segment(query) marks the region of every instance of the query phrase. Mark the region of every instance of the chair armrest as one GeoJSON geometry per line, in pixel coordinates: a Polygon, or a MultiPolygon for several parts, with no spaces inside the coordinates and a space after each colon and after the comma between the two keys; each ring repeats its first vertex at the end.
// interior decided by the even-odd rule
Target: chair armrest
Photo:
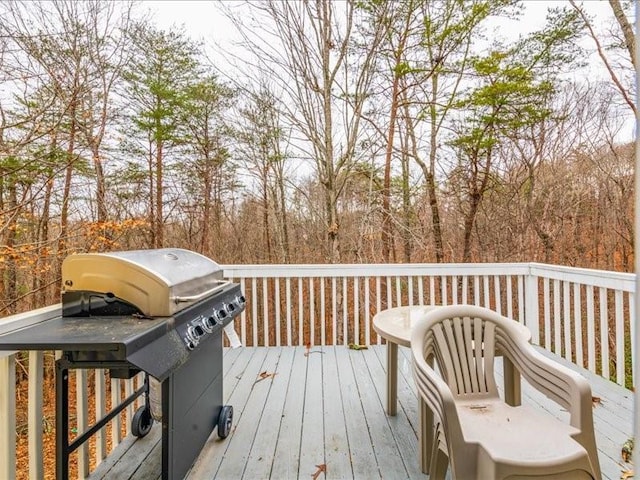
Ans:
{"type": "Polygon", "coordinates": [[[414,328],[411,345],[413,360],[413,374],[419,394],[438,419],[443,423],[448,434],[448,441],[453,441],[457,443],[457,439],[462,439],[462,430],[453,395],[448,385],[428,363],[424,356],[425,346],[424,337],[419,340],[414,340],[416,333],[414,328]]]}
{"type": "Polygon", "coordinates": [[[516,336],[502,335],[498,332],[498,346],[511,361],[524,378],[535,388],[557,403],[566,408],[570,415],[570,424],[581,431],[585,429],[593,431],[592,406],[592,397],[591,388],[586,379],[576,372],[544,356],[535,350],[533,346],[516,336]]]}

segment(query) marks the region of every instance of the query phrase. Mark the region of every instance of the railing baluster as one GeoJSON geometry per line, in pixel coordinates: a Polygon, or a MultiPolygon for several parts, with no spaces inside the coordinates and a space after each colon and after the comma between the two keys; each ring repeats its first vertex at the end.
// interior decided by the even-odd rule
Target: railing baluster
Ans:
{"type": "Polygon", "coordinates": [[[478,275],[474,275],[474,283],[473,281],[474,287],[474,305],[479,306],[480,306],[480,280],[478,275]]]}
{"type": "Polygon", "coordinates": [[[576,350],[576,362],[580,367],[584,367],[583,346],[582,321],[581,296],[581,289],[579,283],[574,283],[573,287],[574,322],[574,326],[576,350]]]}
{"type": "Polygon", "coordinates": [[[257,316],[258,302],[257,287],[257,279],[253,278],[251,283],[252,285],[251,291],[252,295],[251,294],[252,302],[251,300],[252,310],[251,324],[252,332],[252,346],[258,346],[258,339],[257,316]]]}
{"type": "Polygon", "coordinates": [[[462,303],[467,305],[468,301],[468,277],[469,276],[465,275],[462,278],[462,303]]]}
{"type": "Polygon", "coordinates": [[[414,301],[413,296],[414,298],[413,291],[413,276],[408,276],[408,305],[412,306],[414,305],[414,301]]]}
{"type": "Polygon", "coordinates": [[[632,374],[632,378],[637,378],[634,377],[636,366],[636,342],[634,341],[636,332],[636,319],[635,304],[634,293],[628,293],[629,301],[629,322],[630,330],[631,346],[632,374]]]}
{"type": "Polygon", "coordinates": [[[483,282],[483,294],[484,302],[483,306],[486,308],[491,308],[490,297],[489,277],[488,275],[484,275],[482,276],[483,282]]]}
{"type": "Polygon", "coordinates": [[[458,282],[457,280],[458,278],[455,274],[451,279],[452,302],[455,305],[459,304],[458,303],[458,282]]]}
{"type": "Polygon", "coordinates": [[[281,344],[281,306],[280,283],[280,278],[274,278],[275,286],[274,290],[275,300],[275,332],[276,338],[275,345],[279,347],[281,344]]]}
{"type": "Polygon", "coordinates": [[[0,352],[0,478],[9,480],[13,480],[16,476],[16,394],[15,387],[16,383],[15,372],[15,356],[9,352],[0,352]]]}
{"type": "MultiPolygon", "coordinates": [[[[532,275],[528,275],[522,280],[527,283],[525,287],[524,314],[525,324],[531,332],[531,342],[536,345],[539,345],[540,341],[539,310],[538,287],[538,279],[532,275]]],[[[523,311],[521,307],[519,311],[523,311]]]]}
{"type": "Polygon", "coordinates": [[[609,352],[609,337],[608,314],[607,288],[599,288],[599,299],[600,321],[600,332],[602,364],[602,376],[607,379],[610,379],[609,352]]]}
{"type": "Polygon", "coordinates": [[[442,305],[445,306],[449,304],[448,299],[447,279],[444,275],[440,277],[441,285],[441,289],[442,305]]]}
{"type": "Polygon", "coordinates": [[[29,466],[29,480],[38,480],[44,478],[43,449],[43,388],[44,366],[44,353],[41,351],[29,351],[29,357],[28,400],[28,444],[29,466]]]}
{"type": "MultiPolygon", "coordinates": [[[[125,409],[126,413],[126,424],[125,426],[127,435],[131,434],[131,427],[132,423],[131,421],[133,416],[134,410],[133,404],[129,404],[125,409]]],[[[125,391],[125,398],[129,397],[133,394],[134,390],[133,383],[133,379],[124,379],[125,391]]]]}
{"type": "Polygon", "coordinates": [[[551,352],[551,331],[550,308],[550,283],[548,278],[543,278],[543,306],[544,326],[545,348],[551,352]]]}
{"type": "Polygon", "coordinates": [[[594,298],[594,288],[590,285],[586,285],[587,327],[587,368],[594,373],[596,372],[596,358],[595,335],[595,321],[594,298]]]}
{"type": "MultiPolygon", "coordinates": [[[[111,423],[112,428],[111,431],[111,437],[112,449],[116,447],[121,441],[121,414],[114,417],[111,423]]],[[[111,387],[111,408],[120,403],[121,396],[120,391],[121,385],[121,381],[118,379],[113,379],[113,377],[110,381],[111,387]]]]}
{"type": "MultiPolygon", "coordinates": [[[[76,419],[77,435],[83,434],[89,425],[88,418],[88,392],[87,371],[84,369],[75,370],[76,392],[76,419]]],[[[79,479],[83,479],[87,477],[89,473],[89,457],[88,444],[86,443],[77,448],[77,475],[79,479]]],[[[131,418],[128,411],[128,419],[131,418]]]]}
{"type": "Polygon", "coordinates": [[[263,310],[263,332],[264,346],[270,346],[269,337],[270,339],[269,330],[270,330],[269,323],[269,306],[268,283],[269,279],[263,278],[262,282],[263,310]]]}
{"type": "Polygon", "coordinates": [[[325,277],[320,277],[320,298],[321,310],[320,314],[321,328],[321,345],[327,345],[326,338],[326,317],[325,310],[326,306],[325,297],[325,281],[326,281],[325,277]]]}
{"type": "MultiPolygon", "coordinates": [[[[376,313],[380,312],[382,308],[381,306],[382,302],[381,285],[381,278],[380,276],[376,276],[376,313]]],[[[382,340],[381,336],[376,334],[377,340],[377,344],[380,345],[382,344],[382,340]]]]}
{"type": "Polygon", "coordinates": [[[502,308],[500,286],[500,276],[498,275],[494,275],[494,286],[495,306],[496,304],[495,310],[498,314],[502,315],[502,308]]]}
{"type": "Polygon", "coordinates": [[[287,341],[287,346],[293,346],[292,339],[292,316],[291,307],[292,303],[291,298],[291,281],[290,277],[286,277],[285,285],[286,305],[286,319],[287,341]]]}
{"type": "Polygon", "coordinates": [[[429,278],[430,294],[430,305],[436,305],[435,288],[435,278],[432,274],[429,278]]]}
{"type": "Polygon", "coordinates": [[[559,355],[562,355],[561,334],[561,326],[562,320],[560,314],[561,311],[560,306],[560,280],[554,280],[554,287],[553,291],[554,295],[554,352],[559,355]]]}
{"type": "Polygon", "coordinates": [[[353,294],[354,308],[353,312],[354,326],[354,344],[360,344],[360,333],[359,310],[359,278],[354,276],[353,281],[353,294]]]}
{"type": "Polygon", "coordinates": [[[563,297],[563,315],[562,317],[564,325],[564,356],[568,361],[573,361],[572,348],[572,334],[571,327],[570,304],[570,285],[568,281],[562,281],[563,297]]]}
{"type": "Polygon", "coordinates": [[[298,277],[298,333],[299,339],[298,343],[301,347],[305,345],[304,338],[304,312],[303,289],[303,284],[302,277],[298,277]]]}
{"type": "Polygon", "coordinates": [[[507,317],[513,319],[513,304],[514,300],[513,297],[512,276],[507,274],[506,279],[506,293],[507,299],[506,297],[507,309],[507,317]]]}
{"type": "Polygon", "coordinates": [[[625,349],[624,334],[623,307],[623,292],[620,290],[616,290],[614,295],[615,303],[615,322],[616,344],[616,380],[619,385],[625,385],[625,362],[624,347],[625,349]]]}
{"type": "Polygon", "coordinates": [[[526,316],[525,307],[525,292],[526,288],[524,284],[525,282],[524,275],[517,275],[518,301],[518,320],[520,324],[525,324],[525,314],[526,316]]]}
{"type": "Polygon", "coordinates": [[[315,299],[314,278],[310,277],[308,280],[309,286],[309,304],[310,310],[309,314],[310,342],[311,345],[315,345],[315,299]]]}
{"type": "Polygon", "coordinates": [[[347,277],[343,275],[342,280],[342,292],[341,296],[343,307],[343,345],[347,346],[349,342],[348,335],[348,312],[347,277]]]}
{"type": "Polygon", "coordinates": [[[418,304],[420,305],[424,305],[424,286],[423,277],[421,274],[418,278],[418,297],[419,295],[418,304]]]}
{"type": "Polygon", "coordinates": [[[364,314],[365,328],[365,345],[370,345],[371,341],[370,333],[371,325],[370,299],[370,277],[366,275],[365,279],[364,290],[364,304],[365,310],[364,314]]]}
{"type": "Polygon", "coordinates": [[[332,333],[333,337],[332,344],[337,345],[338,334],[337,319],[338,314],[337,311],[337,286],[336,277],[331,277],[332,295],[332,333]]]}
{"type": "MultiPolygon", "coordinates": [[[[247,309],[244,309],[241,315],[241,327],[240,325],[241,333],[241,339],[242,345],[247,345],[247,309]]],[[[246,279],[242,278],[240,281],[242,292],[246,293],[246,279]]]]}

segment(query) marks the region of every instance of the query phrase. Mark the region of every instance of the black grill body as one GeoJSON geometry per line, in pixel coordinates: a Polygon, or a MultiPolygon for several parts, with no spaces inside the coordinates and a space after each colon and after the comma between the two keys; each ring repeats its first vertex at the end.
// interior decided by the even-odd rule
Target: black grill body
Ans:
{"type": "MultiPolygon", "coordinates": [[[[0,350],[59,350],[64,353],[56,363],[56,422],[57,480],[68,480],[68,456],[139,396],[144,395],[149,409],[149,375],[162,382],[162,480],[183,479],[217,425],[223,405],[223,329],[245,309],[245,301],[238,283],[224,282],[212,289],[209,281],[204,295],[198,294],[188,297],[185,308],[174,310],[171,315],[151,317],[127,299],[118,297],[109,292],[98,292],[91,290],[64,292],[61,316],[0,336],[0,350]],[[68,383],[69,369],[109,369],[112,378],[130,378],[141,371],[146,372],[144,385],[90,428],[69,442],[69,418],[68,383]]],[[[192,253],[179,250],[170,250],[171,258],[192,253]]],[[[155,259],[159,251],[152,251],[155,259]]]]}

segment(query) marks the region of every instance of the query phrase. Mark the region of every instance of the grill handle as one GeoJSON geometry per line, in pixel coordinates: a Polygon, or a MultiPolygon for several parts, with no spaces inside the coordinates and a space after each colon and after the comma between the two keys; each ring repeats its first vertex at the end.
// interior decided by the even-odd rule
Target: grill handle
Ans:
{"type": "Polygon", "coordinates": [[[193,296],[176,296],[171,298],[176,304],[180,303],[189,302],[195,302],[200,300],[205,297],[213,294],[231,283],[230,279],[225,281],[218,281],[219,284],[210,289],[193,296]]]}

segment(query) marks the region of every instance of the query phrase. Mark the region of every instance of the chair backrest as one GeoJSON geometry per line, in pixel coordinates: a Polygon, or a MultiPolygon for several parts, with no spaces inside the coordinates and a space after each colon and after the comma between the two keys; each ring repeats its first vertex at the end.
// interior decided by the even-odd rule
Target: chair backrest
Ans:
{"type": "Polygon", "coordinates": [[[496,327],[494,323],[483,318],[466,316],[447,316],[433,321],[425,332],[425,358],[433,355],[444,379],[454,396],[458,397],[485,396],[498,396],[494,372],[495,340],[496,327]]]}

